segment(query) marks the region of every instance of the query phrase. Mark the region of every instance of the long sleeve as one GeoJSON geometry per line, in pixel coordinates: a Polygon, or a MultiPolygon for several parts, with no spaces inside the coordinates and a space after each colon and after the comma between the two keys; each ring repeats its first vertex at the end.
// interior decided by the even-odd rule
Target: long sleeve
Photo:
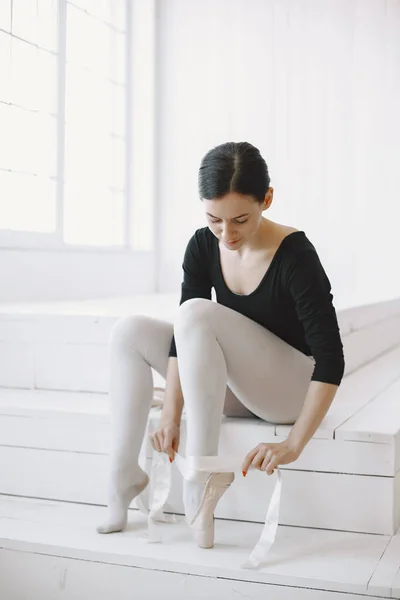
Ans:
{"type": "MultiPolygon", "coordinates": [[[[209,273],[209,266],[207,262],[207,254],[205,246],[204,231],[202,236],[202,230],[197,230],[187,245],[182,266],[183,272],[183,280],[181,286],[181,292],[180,305],[192,298],[200,298],[211,299],[211,289],[212,285],[209,273]]],[[[176,358],[177,354],[174,336],[172,339],[169,356],[176,358]]]]}
{"type": "Polygon", "coordinates": [[[294,303],[296,314],[304,329],[306,342],[315,360],[315,368],[311,380],[340,385],[344,371],[344,363],[343,348],[335,309],[332,302],[331,285],[315,250],[308,250],[300,253],[293,265],[288,276],[288,287],[294,303]]]}

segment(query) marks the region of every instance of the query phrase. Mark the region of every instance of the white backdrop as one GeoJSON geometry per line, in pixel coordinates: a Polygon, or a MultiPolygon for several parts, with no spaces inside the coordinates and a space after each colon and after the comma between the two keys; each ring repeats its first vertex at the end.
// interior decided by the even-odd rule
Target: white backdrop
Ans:
{"type": "Polygon", "coordinates": [[[161,126],[158,139],[160,190],[156,206],[160,220],[159,291],[175,291],[180,284],[182,255],[187,241],[195,228],[205,225],[202,205],[197,195],[197,172],[202,157],[209,148],[227,141],[249,141],[258,147],[268,164],[275,195],[274,207],[265,215],[274,220],[303,229],[317,248],[332,283],[336,307],[341,308],[400,296],[399,258],[400,252],[399,218],[400,162],[400,0],[170,0],[159,4],[159,122],[161,126]]]}

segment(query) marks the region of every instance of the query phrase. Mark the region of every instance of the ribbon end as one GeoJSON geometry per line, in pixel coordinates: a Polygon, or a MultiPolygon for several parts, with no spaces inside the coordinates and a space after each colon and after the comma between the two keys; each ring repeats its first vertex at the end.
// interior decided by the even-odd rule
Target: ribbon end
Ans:
{"type": "Polygon", "coordinates": [[[256,570],[260,567],[259,566],[258,564],[250,564],[246,562],[241,565],[241,568],[248,570],[256,570]]]}

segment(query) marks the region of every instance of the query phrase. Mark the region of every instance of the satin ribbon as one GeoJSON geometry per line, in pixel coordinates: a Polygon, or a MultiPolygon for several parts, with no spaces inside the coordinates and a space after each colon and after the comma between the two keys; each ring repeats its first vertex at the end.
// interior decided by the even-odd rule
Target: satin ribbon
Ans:
{"type": "MultiPolygon", "coordinates": [[[[170,492],[172,479],[172,467],[166,454],[153,451],[153,456],[150,477],[151,485],[149,501],[149,508],[146,507],[140,495],[137,500],[138,507],[148,518],[148,529],[147,542],[152,543],[162,542],[160,533],[156,523],[157,521],[178,523],[176,515],[167,515],[163,512],[163,508],[168,498],[170,492]]],[[[276,467],[277,480],[267,510],[265,522],[261,535],[250,555],[241,567],[247,569],[258,569],[264,561],[275,540],[278,526],[282,484],[282,476],[280,470],[276,467]]],[[[184,478],[193,470],[210,472],[228,472],[241,473],[242,457],[202,456],[185,458],[176,452],[174,462],[184,478]]]]}

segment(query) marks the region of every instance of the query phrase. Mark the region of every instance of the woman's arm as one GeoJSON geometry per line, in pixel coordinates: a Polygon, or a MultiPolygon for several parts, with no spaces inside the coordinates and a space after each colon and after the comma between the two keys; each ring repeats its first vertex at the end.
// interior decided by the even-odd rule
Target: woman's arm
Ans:
{"type": "Polygon", "coordinates": [[[339,386],[343,376],[345,367],[342,343],[335,309],[333,305],[333,297],[329,280],[314,249],[299,253],[289,272],[287,283],[289,293],[292,299],[297,316],[304,330],[305,338],[315,362],[315,366],[311,381],[318,382],[339,386]]]}
{"type": "Polygon", "coordinates": [[[293,426],[287,439],[282,442],[276,443],[260,443],[247,454],[242,464],[243,475],[245,476],[250,465],[271,475],[276,467],[280,465],[290,464],[298,459],[310,439],[318,428],[329,408],[339,386],[331,384],[315,381],[311,381],[302,410],[296,422],[293,426]]]}
{"type": "Polygon", "coordinates": [[[169,357],[166,381],[166,388],[162,413],[160,422],[163,424],[172,422],[179,426],[180,424],[184,401],[180,381],[178,366],[178,362],[176,357],[169,357]]]}
{"type": "Polygon", "coordinates": [[[306,396],[302,410],[288,437],[288,442],[293,449],[301,452],[317,430],[330,407],[341,381],[344,371],[344,362],[343,349],[335,310],[333,304],[330,283],[315,251],[308,251],[299,256],[289,281],[289,289],[295,304],[297,315],[303,326],[306,339],[316,363],[315,368],[306,396]]]}
{"type": "Polygon", "coordinates": [[[180,440],[180,424],[183,405],[183,399],[178,370],[177,359],[173,357],[169,359],[166,378],[166,388],[163,407],[158,427],[150,436],[150,441],[152,446],[156,451],[167,453],[171,462],[173,461],[175,452],[178,452],[180,440]]]}
{"type": "Polygon", "coordinates": [[[300,454],[308,442],[312,437],[318,428],[329,409],[338,389],[337,385],[315,381],[311,381],[309,386],[301,413],[293,426],[287,439],[290,446],[296,453],[300,454]]]}

